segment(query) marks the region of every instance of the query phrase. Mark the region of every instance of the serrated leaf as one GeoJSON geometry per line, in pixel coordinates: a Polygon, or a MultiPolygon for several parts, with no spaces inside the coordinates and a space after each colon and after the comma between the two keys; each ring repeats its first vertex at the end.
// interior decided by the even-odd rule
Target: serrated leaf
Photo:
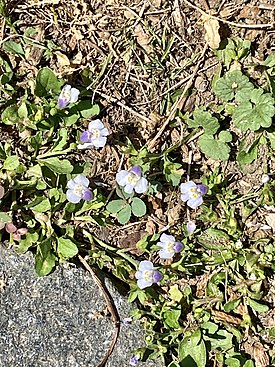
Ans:
{"type": "Polygon", "coordinates": [[[35,257],[35,269],[38,275],[40,276],[44,276],[50,273],[55,265],[56,258],[52,251],[52,245],[51,247],[52,240],[51,238],[42,242],[38,245],[37,250],[35,257]]]}
{"type": "Polygon", "coordinates": [[[57,251],[62,257],[66,258],[70,258],[75,256],[78,252],[78,248],[74,242],[69,239],[62,238],[58,238],[57,251]]]}
{"type": "Polygon", "coordinates": [[[126,202],[123,200],[120,199],[116,200],[110,201],[106,207],[106,208],[109,212],[114,214],[119,212],[125,206],[126,202]]]}
{"type": "Polygon", "coordinates": [[[134,197],[132,201],[131,206],[132,212],[135,216],[140,217],[144,216],[146,213],[147,209],[145,204],[140,198],[134,197]]]}
{"type": "Polygon", "coordinates": [[[230,147],[224,142],[214,138],[214,137],[209,135],[203,134],[199,139],[198,143],[201,150],[206,156],[211,158],[213,159],[225,161],[228,160],[230,152],[230,147]]]}
{"type": "Polygon", "coordinates": [[[263,89],[255,89],[250,93],[245,102],[241,102],[235,109],[232,116],[233,121],[236,127],[243,131],[251,130],[256,131],[262,127],[267,128],[271,126],[272,122],[272,118],[275,114],[274,99],[270,93],[264,93],[263,89]]]}
{"type": "Polygon", "coordinates": [[[203,127],[204,131],[208,134],[212,135],[216,133],[220,126],[220,125],[217,118],[212,116],[210,112],[202,110],[200,107],[193,112],[193,119],[187,119],[187,123],[190,128],[201,127],[199,126],[203,127]]]}
{"type": "Polygon", "coordinates": [[[118,221],[122,224],[126,224],[130,220],[131,214],[131,207],[128,203],[122,210],[118,212],[117,217],[118,221]]]}
{"type": "Polygon", "coordinates": [[[62,160],[56,157],[50,157],[52,158],[43,159],[39,159],[39,164],[47,167],[55,173],[64,174],[68,174],[72,172],[74,167],[72,165],[69,160],[65,159],[62,160]]]}
{"type": "Polygon", "coordinates": [[[249,81],[248,77],[243,74],[240,70],[235,70],[226,73],[222,78],[217,81],[213,87],[213,89],[217,96],[224,101],[229,101],[233,99],[236,93],[241,90],[245,94],[248,96],[254,88],[253,84],[249,81]]]}

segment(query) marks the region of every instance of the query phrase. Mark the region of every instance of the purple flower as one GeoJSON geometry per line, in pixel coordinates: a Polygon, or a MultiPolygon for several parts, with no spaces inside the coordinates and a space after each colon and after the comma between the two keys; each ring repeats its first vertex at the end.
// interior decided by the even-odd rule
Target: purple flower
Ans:
{"type": "Polygon", "coordinates": [[[196,230],[196,226],[195,222],[191,221],[190,220],[187,224],[187,231],[189,235],[194,234],[192,233],[196,230]]]}
{"type": "Polygon", "coordinates": [[[182,243],[176,241],[174,236],[165,234],[162,234],[160,238],[160,242],[157,243],[157,246],[161,247],[161,250],[159,251],[159,255],[161,259],[172,259],[173,256],[181,251],[182,251],[183,247],[182,243]]]}
{"type": "Polygon", "coordinates": [[[88,201],[92,200],[93,196],[92,192],[89,188],[89,181],[85,176],[81,175],[77,175],[74,179],[68,181],[67,185],[68,189],[66,193],[67,200],[72,203],[79,203],[81,199],[88,201]]]}
{"type": "Polygon", "coordinates": [[[139,362],[140,357],[138,356],[140,355],[136,355],[134,356],[130,359],[129,364],[132,366],[137,366],[139,362]]]}
{"type": "Polygon", "coordinates": [[[107,141],[107,140],[106,136],[109,135],[107,128],[105,128],[101,120],[97,119],[95,120],[90,122],[88,126],[88,130],[83,132],[80,137],[80,140],[83,144],[78,145],[78,149],[87,149],[96,147],[97,148],[104,147],[107,141]]]}
{"type": "Polygon", "coordinates": [[[141,261],[139,265],[139,269],[135,274],[135,276],[137,280],[137,284],[140,289],[143,289],[150,286],[154,283],[155,283],[159,282],[162,278],[162,274],[157,270],[155,270],[155,269],[152,262],[150,261],[141,261]]]}
{"type": "Polygon", "coordinates": [[[68,84],[64,86],[58,98],[58,105],[60,109],[66,108],[68,104],[75,102],[79,99],[78,98],[80,92],[78,89],[74,88],[73,88],[68,84]]]}
{"type": "Polygon", "coordinates": [[[142,176],[142,170],[140,166],[134,166],[134,167],[129,170],[130,171],[123,170],[119,171],[116,175],[116,180],[119,185],[123,187],[125,192],[129,194],[131,194],[135,189],[136,193],[144,193],[147,191],[148,187],[148,180],[143,177],[142,176]]]}
{"type": "Polygon", "coordinates": [[[190,182],[182,183],[180,187],[181,189],[181,199],[185,202],[187,202],[187,205],[193,209],[195,209],[203,203],[203,199],[202,197],[207,193],[208,189],[208,187],[204,185],[200,184],[196,184],[192,181],[188,181],[190,182]]]}

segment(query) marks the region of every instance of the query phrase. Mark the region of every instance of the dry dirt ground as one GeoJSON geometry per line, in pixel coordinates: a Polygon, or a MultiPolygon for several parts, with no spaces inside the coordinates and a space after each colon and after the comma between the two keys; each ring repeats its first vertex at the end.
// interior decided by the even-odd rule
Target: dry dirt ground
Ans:
{"type": "MultiPolygon", "coordinates": [[[[209,12],[220,19],[220,38],[238,37],[252,41],[251,62],[262,60],[275,49],[275,27],[252,27],[256,23],[269,24],[275,23],[275,5],[273,0],[235,0],[231,1],[215,0],[143,0],[139,1],[123,0],[20,0],[7,3],[9,14],[21,34],[31,27],[40,30],[35,36],[37,41],[47,45],[48,59],[41,47],[31,47],[27,61],[20,61],[17,66],[23,78],[32,78],[41,66],[50,66],[58,76],[65,78],[72,86],[85,85],[91,98],[101,105],[100,117],[111,132],[107,146],[99,151],[87,151],[75,154],[75,159],[92,162],[92,175],[107,194],[114,188],[114,177],[119,168],[127,164],[127,155],[121,154],[121,145],[127,143],[127,136],[138,150],[147,142],[151,151],[159,153],[180,141],[187,129],[175,117],[166,123],[177,98],[182,95],[180,108],[184,112],[192,112],[196,106],[208,104],[216,99],[211,89],[211,80],[219,64],[214,52],[206,43],[202,15],[209,12]],[[234,22],[234,27],[226,22],[234,22]]],[[[110,235],[115,245],[135,249],[135,244],[145,232],[159,232],[163,227],[176,225],[185,221],[178,194],[164,184],[163,193],[151,199],[149,213],[145,220],[106,229],[96,230],[100,238],[110,240],[110,235]]],[[[237,169],[234,161],[223,163],[205,158],[196,147],[196,138],[175,150],[172,155],[183,164],[185,178],[192,156],[191,177],[197,178],[207,171],[211,171],[220,166],[233,188],[244,194],[259,185],[263,165],[269,164],[269,172],[275,171],[274,162],[268,160],[263,146],[259,159],[248,167],[245,173],[237,169]]],[[[9,31],[2,25],[2,38],[9,37],[9,31]]],[[[266,213],[258,213],[256,221],[266,213]]]]}

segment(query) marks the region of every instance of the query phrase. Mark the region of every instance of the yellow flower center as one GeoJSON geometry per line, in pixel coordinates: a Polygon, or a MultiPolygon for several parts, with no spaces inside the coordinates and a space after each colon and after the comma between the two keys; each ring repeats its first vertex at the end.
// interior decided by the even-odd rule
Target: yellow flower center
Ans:
{"type": "Polygon", "coordinates": [[[92,129],[91,134],[92,134],[92,138],[95,139],[100,138],[100,130],[98,129],[92,129]]]}
{"type": "Polygon", "coordinates": [[[139,177],[135,174],[131,172],[128,176],[127,179],[129,183],[133,183],[135,184],[139,181],[139,177]]]}
{"type": "Polygon", "coordinates": [[[199,192],[198,194],[197,188],[194,187],[190,189],[190,194],[193,199],[194,197],[194,199],[199,197],[199,192]]]}
{"type": "Polygon", "coordinates": [[[81,197],[83,193],[85,190],[85,189],[84,185],[80,184],[79,184],[74,188],[74,192],[76,195],[81,197]]]}

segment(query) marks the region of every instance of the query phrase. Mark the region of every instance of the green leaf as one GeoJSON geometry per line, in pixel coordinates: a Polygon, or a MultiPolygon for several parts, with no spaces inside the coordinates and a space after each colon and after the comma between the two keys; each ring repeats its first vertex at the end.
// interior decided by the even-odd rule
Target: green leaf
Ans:
{"type": "Polygon", "coordinates": [[[209,336],[205,335],[204,338],[205,340],[210,341],[211,345],[211,350],[217,349],[219,350],[226,351],[232,348],[233,343],[232,345],[233,336],[232,334],[225,330],[219,330],[214,334],[209,336]]]}
{"type": "Polygon", "coordinates": [[[132,211],[135,216],[140,217],[144,216],[146,213],[147,209],[145,204],[140,198],[134,197],[131,204],[132,211]]]}
{"type": "Polygon", "coordinates": [[[0,212],[0,223],[10,223],[12,220],[10,216],[4,212],[0,212]]]}
{"type": "Polygon", "coordinates": [[[4,110],[1,115],[2,122],[8,125],[13,125],[19,122],[20,122],[20,118],[18,115],[18,107],[15,105],[11,105],[4,109],[4,110]]]}
{"type": "Polygon", "coordinates": [[[272,122],[272,118],[275,114],[274,99],[270,93],[264,93],[263,89],[255,89],[248,94],[246,101],[242,101],[235,109],[232,116],[233,121],[236,127],[243,131],[251,130],[256,131],[262,127],[267,128],[271,126],[272,122]]]}
{"type": "Polygon", "coordinates": [[[232,136],[230,132],[228,131],[221,131],[218,136],[218,137],[221,142],[225,142],[225,143],[233,141],[232,140],[232,136]]]}
{"type": "Polygon", "coordinates": [[[51,69],[50,69],[46,67],[41,69],[40,69],[37,75],[36,80],[35,94],[40,97],[46,96],[50,94],[51,93],[59,93],[60,91],[61,86],[63,82],[58,80],[56,76],[51,69]]]}
{"type": "Polygon", "coordinates": [[[239,151],[236,159],[238,163],[239,163],[241,167],[247,164],[253,163],[252,162],[256,159],[257,159],[259,143],[260,143],[260,136],[256,137],[256,140],[255,137],[255,133],[252,133],[247,136],[240,142],[239,151]]]}
{"type": "Polygon", "coordinates": [[[37,243],[39,236],[37,232],[28,232],[25,237],[25,238],[20,240],[19,245],[17,251],[20,254],[25,253],[33,244],[37,244],[37,243]]]}
{"type": "Polygon", "coordinates": [[[171,328],[176,329],[180,328],[179,319],[181,314],[181,310],[176,309],[172,309],[165,312],[163,316],[164,316],[164,321],[167,326],[171,328]]]}
{"type": "Polygon", "coordinates": [[[239,298],[240,299],[231,300],[233,301],[228,301],[224,306],[224,310],[225,312],[229,312],[235,309],[240,303],[241,299],[239,298]]]}
{"type": "Polygon", "coordinates": [[[201,150],[206,156],[211,158],[213,159],[225,161],[228,160],[230,152],[230,147],[224,142],[220,140],[214,138],[213,136],[209,135],[203,134],[199,139],[198,143],[201,150]]]}
{"type": "Polygon", "coordinates": [[[78,252],[78,248],[74,242],[69,239],[67,239],[60,237],[62,238],[58,238],[57,252],[65,258],[70,258],[75,256],[78,252]]]}
{"type": "Polygon", "coordinates": [[[29,204],[26,206],[36,212],[43,213],[51,210],[51,205],[49,199],[44,197],[38,197],[35,199],[29,204]]]}
{"type": "Polygon", "coordinates": [[[86,100],[79,102],[76,106],[80,113],[83,118],[90,118],[99,114],[100,113],[100,109],[99,105],[95,104],[92,104],[91,101],[87,100],[86,100]]]}
{"type": "Polygon", "coordinates": [[[237,91],[241,91],[248,96],[254,88],[253,84],[250,82],[248,77],[243,74],[240,70],[235,70],[226,73],[223,77],[216,82],[213,89],[217,96],[224,101],[229,101],[233,99],[237,91]]]}
{"type": "Polygon", "coordinates": [[[10,40],[8,41],[3,42],[2,47],[6,52],[9,52],[18,55],[25,55],[25,53],[23,49],[21,44],[17,42],[10,40]]]}
{"type": "Polygon", "coordinates": [[[212,322],[208,321],[209,322],[205,322],[201,327],[204,329],[208,330],[209,333],[212,334],[216,333],[218,329],[218,325],[212,322]]]}
{"type": "Polygon", "coordinates": [[[174,186],[178,186],[181,180],[181,178],[184,172],[180,163],[175,163],[171,162],[165,155],[164,160],[164,172],[166,180],[174,186]]]}
{"type": "Polygon", "coordinates": [[[239,359],[232,357],[230,357],[225,360],[225,364],[229,367],[240,367],[241,365],[240,361],[239,360],[239,359]]]}
{"type": "Polygon", "coordinates": [[[106,207],[107,210],[111,213],[118,213],[125,205],[125,204],[127,205],[124,200],[119,199],[117,200],[110,201],[106,207]]]}
{"type": "Polygon", "coordinates": [[[52,158],[43,159],[39,159],[39,164],[47,167],[55,173],[64,174],[68,174],[72,172],[74,168],[70,162],[69,160],[65,159],[62,160],[56,157],[50,157],[52,158]]]}
{"type": "Polygon", "coordinates": [[[62,151],[66,144],[67,144],[68,136],[67,129],[65,128],[61,128],[58,132],[58,137],[53,146],[50,150],[51,152],[58,151],[62,151]]]}
{"type": "Polygon", "coordinates": [[[9,171],[14,171],[18,168],[20,164],[19,159],[17,156],[13,155],[11,156],[9,156],[5,161],[3,165],[3,169],[5,169],[9,171]]]}
{"type": "Polygon", "coordinates": [[[271,148],[275,150],[275,132],[264,132],[266,133],[266,137],[268,138],[271,148]]]}
{"type": "Polygon", "coordinates": [[[131,214],[131,207],[128,203],[122,210],[118,212],[117,217],[118,221],[122,224],[126,224],[130,220],[131,214]]]}
{"type": "Polygon", "coordinates": [[[44,276],[50,273],[55,265],[56,258],[52,251],[52,238],[49,238],[42,242],[38,245],[37,250],[35,257],[35,269],[38,275],[40,276],[44,276]]]}
{"type": "Polygon", "coordinates": [[[197,108],[193,113],[193,119],[187,119],[187,123],[190,128],[203,127],[205,133],[212,135],[216,133],[220,126],[220,125],[217,118],[212,116],[210,112],[206,111],[205,111],[201,108],[197,108]]]}
{"type": "Polygon", "coordinates": [[[248,360],[244,363],[243,367],[254,367],[254,362],[252,360],[248,360]]]}
{"type": "Polygon", "coordinates": [[[261,304],[255,301],[250,298],[247,298],[246,301],[249,306],[254,310],[258,312],[265,312],[269,311],[269,307],[266,305],[261,304]]]}
{"type": "Polygon", "coordinates": [[[26,119],[28,116],[28,111],[27,106],[25,102],[22,102],[17,112],[20,119],[26,119]]]}
{"type": "Polygon", "coordinates": [[[183,296],[182,292],[179,289],[177,284],[173,285],[172,285],[169,290],[169,297],[173,300],[177,302],[180,302],[183,296]]]}
{"type": "Polygon", "coordinates": [[[201,340],[201,333],[199,329],[198,329],[192,333],[191,336],[186,337],[180,342],[179,349],[179,358],[182,367],[205,367],[206,363],[206,349],[205,344],[203,340],[201,340]]]}

